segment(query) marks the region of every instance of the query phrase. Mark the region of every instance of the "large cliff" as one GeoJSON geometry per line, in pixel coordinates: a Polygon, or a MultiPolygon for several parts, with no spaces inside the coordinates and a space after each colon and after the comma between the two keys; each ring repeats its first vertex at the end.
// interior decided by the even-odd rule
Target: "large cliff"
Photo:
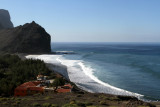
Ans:
{"type": "Polygon", "coordinates": [[[3,9],[0,9],[0,30],[3,29],[9,28],[13,28],[13,24],[10,19],[10,15],[8,11],[3,9]]]}
{"type": "Polygon", "coordinates": [[[28,53],[32,54],[41,53],[50,53],[51,51],[50,41],[51,41],[50,35],[46,32],[44,28],[37,24],[33,21],[32,23],[28,23],[22,26],[14,27],[16,28],[6,29],[0,30],[0,53],[28,53]]]}

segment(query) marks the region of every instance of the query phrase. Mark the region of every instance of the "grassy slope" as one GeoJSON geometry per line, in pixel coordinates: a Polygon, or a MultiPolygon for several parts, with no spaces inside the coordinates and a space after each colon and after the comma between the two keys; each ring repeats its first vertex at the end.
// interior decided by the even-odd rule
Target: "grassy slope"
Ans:
{"type": "Polygon", "coordinates": [[[10,107],[14,106],[23,107],[32,107],[36,106],[47,107],[89,107],[104,107],[108,106],[113,107],[154,107],[154,105],[141,101],[133,97],[125,97],[106,94],[90,93],[84,92],[86,93],[60,93],[48,92],[42,95],[38,94],[33,96],[20,97],[0,98],[0,107],[10,107]],[[51,106],[45,106],[43,105],[48,105],[47,104],[51,106]]]}

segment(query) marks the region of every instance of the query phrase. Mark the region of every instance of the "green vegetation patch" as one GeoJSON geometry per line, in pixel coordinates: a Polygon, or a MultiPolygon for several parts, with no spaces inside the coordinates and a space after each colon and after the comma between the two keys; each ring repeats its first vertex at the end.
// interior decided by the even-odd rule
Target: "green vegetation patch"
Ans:
{"type": "Polygon", "coordinates": [[[46,75],[50,75],[51,71],[47,68],[44,62],[40,60],[36,60],[30,59],[22,60],[16,55],[11,55],[8,54],[4,55],[0,55],[0,86],[0,96],[8,96],[13,95],[14,91],[15,88],[21,84],[25,82],[32,81],[30,80],[35,80],[37,75],[39,74],[46,75]]]}
{"type": "Polygon", "coordinates": [[[34,107],[38,107],[42,106],[38,103],[36,102],[32,104],[33,106],[34,107]]]}
{"type": "Polygon", "coordinates": [[[76,104],[66,104],[61,107],[80,107],[76,104]]]}
{"type": "Polygon", "coordinates": [[[51,107],[51,104],[49,103],[45,103],[41,106],[46,107],[51,107]]]}
{"type": "Polygon", "coordinates": [[[52,99],[52,97],[48,96],[44,98],[45,100],[52,99]]]}

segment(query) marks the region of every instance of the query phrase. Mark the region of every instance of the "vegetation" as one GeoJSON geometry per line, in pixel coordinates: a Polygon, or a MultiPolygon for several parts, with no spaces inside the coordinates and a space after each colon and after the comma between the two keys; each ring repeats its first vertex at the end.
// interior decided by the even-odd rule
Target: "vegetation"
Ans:
{"type": "Polygon", "coordinates": [[[39,103],[35,102],[34,104],[33,102],[33,107],[39,107],[41,105],[39,103]]]}
{"type": "Polygon", "coordinates": [[[45,100],[52,99],[52,97],[48,96],[44,98],[45,100]]]}
{"type": "Polygon", "coordinates": [[[65,84],[65,79],[61,78],[56,78],[53,83],[53,86],[56,87],[56,90],[58,86],[61,86],[65,84]]]}
{"type": "MultiPolygon", "coordinates": [[[[115,96],[113,95],[101,94],[93,93],[89,93],[81,94],[81,97],[77,97],[77,94],[75,93],[60,93],[51,92],[41,95],[33,96],[15,97],[0,97],[0,107],[14,107],[12,106],[21,107],[155,107],[154,105],[150,104],[149,103],[134,99],[122,100],[113,100],[109,99],[109,98],[115,96]],[[108,99],[104,100],[103,98],[96,97],[98,96],[102,96],[106,98],[108,97],[108,99]],[[47,98],[48,98],[49,95],[50,99],[44,100],[42,99],[47,98]],[[105,103],[105,104],[102,103],[106,102],[105,103]],[[68,98],[67,100],[65,99],[68,98]]],[[[159,103],[156,104],[159,105],[159,103]]]]}
{"type": "Polygon", "coordinates": [[[61,107],[78,107],[78,105],[74,104],[66,104],[61,107]]]}
{"type": "Polygon", "coordinates": [[[14,89],[19,85],[23,83],[31,80],[35,80],[37,75],[39,74],[46,75],[50,75],[51,71],[47,68],[44,62],[40,60],[36,60],[30,59],[22,60],[16,55],[12,55],[6,54],[8,55],[1,55],[0,58],[0,90],[0,96],[8,96],[13,95],[14,89]]]}
{"type": "Polygon", "coordinates": [[[46,107],[50,107],[52,105],[49,103],[45,103],[41,106],[46,107]]]}

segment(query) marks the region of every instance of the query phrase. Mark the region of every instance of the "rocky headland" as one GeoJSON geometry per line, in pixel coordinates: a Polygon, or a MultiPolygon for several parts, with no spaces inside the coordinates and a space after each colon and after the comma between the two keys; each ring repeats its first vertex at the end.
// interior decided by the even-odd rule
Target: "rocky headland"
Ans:
{"type": "Polygon", "coordinates": [[[34,22],[24,24],[17,27],[13,27],[13,23],[11,21],[10,15],[8,11],[3,9],[0,9],[0,53],[19,53],[34,54],[51,53],[51,48],[50,44],[51,42],[51,38],[49,34],[45,31],[45,29],[38,24],[33,21],[34,22]]]}
{"type": "Polygon", "coordinates": [[[8,11],[9,10],[0,9],[0,31],[2,29],[13,28],[13,23],[11,21],[10,15],[8,11]]]}
{"type": "Polygon", "coordinates": [[[19,26],[14,28],[0,30],[0,53],[20,53],[35,54],[50,53],[51,51],[51,47],[50,45],[51,39],[50,35],[46,32],[44,28],[37,24],[33,21],[34,22],[24,24],[23,26],[19,26]]]}

